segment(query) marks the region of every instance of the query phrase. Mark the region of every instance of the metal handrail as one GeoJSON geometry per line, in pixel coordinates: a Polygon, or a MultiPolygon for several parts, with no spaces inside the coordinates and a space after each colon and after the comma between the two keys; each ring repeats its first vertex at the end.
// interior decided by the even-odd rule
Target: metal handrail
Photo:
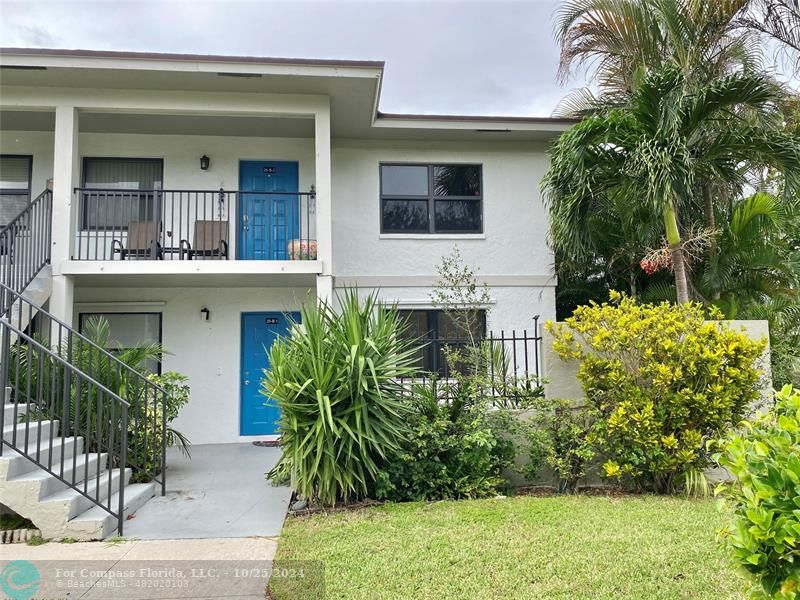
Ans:
{"type": "Polygon", "coordinates": [[[75,233],[74,260],[106,261],[111,260],[231,260],[234,239],[238,258],[246,260],[313,260],[317,258],[316,222],[314,216],[316,192],[272,192],[231,190],[151,189],[146,190],[99,187],[77,187],[73,189],[79,210],[75,233]]]}
{"type": "MultiPolygon", "coordinates": [[[[0,230],[0,254],[6,257],[0,264],[0,283],[16,292],[22,292],[28,287],[45,265],[50,264],[51,254],[52,197],[51,190],[45,190],[25,207],[22,211],[0,230]],[[23,235],[27,231],[30,235],[23,235]]],[[[5,314],[14,303],[3,291],[0,295],[0,314],[5,314]]]]}
{"type": "MultiPolygon", "coordinates": [[[[29,307],[30,316],[40,313],[46,316],[49,321],[61,329],[68,330],[70,335],[82,341],[88,346],[93,346],[96,351],[103,356],[105,360],[112,361],[119,368],[135,376],[144,377],[143,374],[117,358],[114,354],[98,345],[90,339],[79,332],[63,321],[54,316],[41,306],[0,282],[0,293],[6,293],[12,296],[16,302],[17,300],[29,307]]],[[[156,384],[148,381],[148,383],[157,389],[160,393],[165,393],[164,389],[156,384]]],[[[21,309],[19,315],[21,320],[22,313],[21,309]]]]}
{"type": "MultiPolygon", "coordinates": [[[[19,293],[0,283],[0,292],[10,296],[18,307],[16,314],[11,311],[0,319],[2,342],[0,349],[0,399],[6,404],[6,388],[11,387],[14,402],[13,421],[19,421],[18,407],[21,402],[33,408],[37,426],[34,452],[29,434],[32,411],[25,411],[25,432],[23,437],[14,429],[9,440],[4,439],[0,447],[9,446],[116,518],[118,532],[122,533],[124,517],[125,470],[130,467],[138,479],[160,483],[162,496],[166,491],[166,391],[117,357],[19,293]],[[74,445],[71,470],[65,468],[63,454],[58,466],[53,464],[53,442],[60,438],[62,446],[70,437],[74,445]],[[119,507],[110,506],[113,491],[113,470],[120,469],[118,483],[119,507]],[[86,443],[82,477],[76,461],[79,437],[86,443]],[[58,420],[61,431],[57,436],[52,427],[42,428],[42,420],[58,420]],[[36,336],[25,330],[34,315],[38,315],[36,336]],[[101,479],[107,473],[108,493],[101,499],[101,479]],[[95,456],[95,474],[89,475],[90,455],[95,456]],[[106,454],[109,464],[102,469],[102,454],[106,454]],[[95,482],[94,491],[90,493],[89,482],[92,477],[95,482]]],[[[0,414],[0,429],[4,426],[5,414],[0,414]]]]}
{"type": "MultiPolygon", "coordinates": [[[[123,528],[125,478],[127,466],[127,443],[121,444],[118,451],[114,438],[119,428],[120,440],[125,440],[130,404],[43,344],[12,325],[5,319],[0,319],[2,346],[0,350],[2,357],[2,386],[0,390],[0,403],[5,406],[11,363],[12,334],[19,340],[25,340],[28,362],[34,357],[39,371],[45,370],[41,365],[48,359],[58,365],[56,369],[47,368],[47,376],[57,383],[44,396],[50,396],[46,407],[39,403],[30,402],[24,414],[24,435],[15,426],[8,441],[4,434],[0,450],[0,457],[3,453],[3,446],[8,446],[84,497],[116,518],[118,532],[122,536],[123,528]],[[102,414],[104,394],[110,399],[111,426],[108,440],[103,440],[98,426],[93,440],[89,431],[81,432],[77,426],[67,435],[67,423],[80,421],[80,405],[75,406],[70,395],[56,397],[56,391],[69,390],[74,386],[79,389],[82,385],[96,387],[97,415],[102,414]],[[90,448],[95,448],[91,454],[96,454],[94,496],[89,491],[89,468],[90,448]],[[31,405],[35,406],[36,422],[35,451],[31,444],[31,405]],[[117,507],[112,506],[114,468],[119,470],[117,507]],[[83,475],[77,462],[79,438],[84,441],[83,475]],[[68,438],[72,438],[72,469],[64,452],[64,446],[68,438]],[[108,494],[100,499],[102,474],[107,473],[108,494]],[[60,437],[61,449],[58,453],[59,459],[54,461],[54,443],[60,437]],[[50,421],[47,438],[43,440],[43,421],[50,421]],[[101,469],[103,453],[111,459],[107,468],[101,469]],[[60,436],[55,433],[52,422],[58,420],[61,428],[60,436]],[[115,422],[115,404],[119,406],[120,428],[115,422]]],[[[14,402],[13,423],[20,426],[19,405],[14,402]]],[[[38,377],[36,384],[38,397],[46,383],[38,377]]],[[[0,430],[5,427],[5,410],[0,415],[0,430]]],[[[30,389],[32,376],[29,371],[25,379],[30,389]]],[[[16,388],[20,385],[19,377],[14,377],[16,388]]]]}

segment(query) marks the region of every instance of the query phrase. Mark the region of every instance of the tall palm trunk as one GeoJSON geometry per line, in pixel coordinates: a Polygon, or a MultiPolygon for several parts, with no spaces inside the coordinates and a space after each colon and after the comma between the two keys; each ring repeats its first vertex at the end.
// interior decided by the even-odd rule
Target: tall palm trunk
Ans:
{"type": "MultiPolygon", "coordinates": [[[[718,249],[716,237],[716,228],[713,202],[710,183],[706,182],[702,185],[702,192],[704,204],[704,215],[706,227],[710,233],[710,237],[708,251],[709,262],[713,264],[716,260],[718,249]]],[[[713,299],[718,300],[720,296],[719,290],[713,292],[713,299]]]]}
{"type": "Polygon", "coordinates": [[[675,212],[672,202],[669,200],[664,203],[663,213],[667,242],[668,242],[675,280],[678,303],[688,303],[689,299],[685,260],[675,212]]]}

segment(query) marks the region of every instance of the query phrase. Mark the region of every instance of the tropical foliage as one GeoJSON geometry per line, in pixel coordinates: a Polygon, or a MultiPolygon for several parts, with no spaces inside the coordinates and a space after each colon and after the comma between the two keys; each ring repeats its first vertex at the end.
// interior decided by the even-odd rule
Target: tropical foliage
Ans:
{"type": "Polygon", "coordinates": [[[556,38],[561,48],[559,78],[564,83],[576,69],[589,66],[590,81],[598,86],[601,94],[598,99],[589,89],[582,89],[567,97],[560,107],[561,113],[574,113],[590,110],[599,103],[624,104],[648,73],[676,65],[693,83],[701,84],[736,71],[762,71],[774,48],[784,66],[800,73],[800,11],[795,0],[568,0],[562,3],[556,14],[556,38]]]}
{"type": "Polygon", "coordinates": [[[507,484],[502,471],[511,466],[514,456],[513,445],[495,431],[485,405],[479,403],[449,402],[440,396],[440,389],[434,380],[426,384],[414,385],[410,399],[414,411],[409,417],[410,433],[401,445],[400,450],[387,461],[378,479],[377,498],[395,501],[414,501],[487,497],[495,495],[507,484]]]}
{"type": "Polygon", "coordinates": [[[523,446],[525,458],[528,460],[523,469],[524,476],[531,482],[541,478],[545,467],[555,476],[555,488],[561,493],[565,492],[572,493],[577,491],[579,482],[586,475],[592,459],[597,455],[590,436],[594,423],[594,409],[590,406],[578,404],[573,400],[542,397],[530,406],[531,415],[521,421],[520,432],[525,439],[523,446]]]}
{"type": "MultiPolygon", "coordinates": [[[[687,264],[685,270],[689,297],[719,306],[729,318],[770,318],[773,370],[778,384],[795,380],[799,360],[795,315],[800,296],[797,241],[800,237],[797,162],[800,151],[798,96],[789,86],[775,87],[775,96],[754,111],[748,100],[736,101],[736,91],[702,128],[714,135],[739,126],[748,138],[753,128],[774,139],[780,139],[789,153],[780,160],[771,160],[761,151],[733,153],[725,170],[698,164],[676,208],[677,223],[687,264]]],[[[729,0],[710,2],[690,0],[566,0],[556,13],[556,38],[561,47],[559,74],[562,83],[584,68],[594,90],[580,89],[568,95],[556,111],[561,114],[606,116],[612,109],[635,112],[642,87],[663,71],[680,71],[684,96],[702,98],[706,90],[734,76],[768,79],[774,74],[797,76],[800,68],[800,6],[796,0],[729,0]]],[[[685,299],[680,288],[669,282],[673,267],[661,240],[665,232],[658,211],[643,209],[642,197],[651,197],[657,186],[615,190],[610,196],[601,182],[597,191],[592,180],[583,179],[594,204],[580,217],[585,252],[576,252],[574,243],[559,241],[557,228],[553,232],[559,286],[557,304],[561,319],[587,300],[600,298],[611,289],[628,289],[631,294],[651,301],[685,299]]],[[[678,113],[664,104],[665,111],[659,112],[658,131],[668,134],[665,117],[678,113]]],[[[610,134],[605,150],[617,146],[610,134]]],[[[711,161],[719,164],[722,154],[711,161]]]]}
{"type": "MultiPolygon", "coordinates": [[[[156,342],[123,347],[113,339],[109,322],[101,317],[92,317],[86,321],[84,335],[91,343],[64,342],[57,352],[61,357],[69,357],[73,367],[128,403],[128,463],[134,469],[133,481],[147,481],[159,471],[161,463],[162,441],[165,435],[168,445],[176,445],[184,454],[189,455],[190,441],[170,424],[189,400],[190,390],[187,377],[175,372],[149,373],[150,366],[161,360],[166,351],[156,342]],[[109,349],[117,361],[113,360],[102,348],[109,349]],[[152,385],[143,384],[140,377],[145,377],[152,385]],[[162,414],[166,414],[166,425],[162,426],[162,414]],[[120,367],[120,362],[129,368],[120,367]]],[[[97,391],[97,387],[79,381],[68,372],[60,361],[47,353],[32,351],[30,344],[17,343],[11,347],[12,356],[9,361],[10,379],[18,390],[20,399],[38,406],[45,417],[59,419],[64,435],[79,435],[85,437],[87,446],[97,443],[105,444],[122,438],[115,430],[122,427],[122,414],[119,406],[113,410],[97,391]],[[39,398],[59,398],[64,388],[68,390],[67,402],[56,402],[51,405],[42,405],[39,398]],[[102,418],[98,420],[98,411],[102,411],[102,418]]],[[[37,335],[34,339],[46,347],[47,339],[37,335]]]]}
{"type": "Polygon", "coordinates": [[[685,74],[674,66],[648,75],[634,92],[628,107],[606,109],[584,119],[560,137],[551,149],[551,166],[542,184],[551,216],[551,239],[556,253],[580,260],[591,256],[597,243],[589,214],[614,212],[614,205],[640,206],[646,222],[660,220],[669,250],[667,257],[674,276],[678,302],[689,300],[686,229],[681,227],[679,215],[692,209],[696,183],[710,178],[742,186],[742,163],[778,166],[787,176],[787,182],[794,190],[799,181],[800,153],[797,141],[770,123],[777,118],[774,105],[782,96],[781,91],[764,77],[740,73],[720,78],[695,89],[691,88],[685,74]],[[744,107],[749,110],[737,117],[735,111],[744,107]]]}
{"type": "Polygon", "coordinates": [[[782,600],[793,600],[800,596],[800,505],[797,500],[800,495],[800,392],[787,385],[777,395],[777,403],[774,411],[760,415],[739,433],[732,435],[726,442],[719,461],[736,477],[735,483],[721,488],[735,516],[735,524],[723,531],[723,537],[739,564],[757,580],[766,597],[782,600]]]}
{"type": "Polygon", "coordinates": [[[644,305],[625,295],[612,292],[612,302],[581,306],[562,324],[547,323],[547,327],[554,337],[553,350],[565,361],[579,361],[578,377],[594,418],[590,440],[604,460],[603,468],[605,477],[625,483],[636,489],[670,492],[692,482],[694,477],[711,463],[706,444],[737,423],[754,400],[758,398],[760,374],[756,363],[764,349],[764,343],[755,341],[721,323],[707,322],[705,310],[697,303],[644,305]]]}
{"type": "Polygon", "coordinates": [[[410,406],[402,400],[403,390],[399,380],[414,374],[415,347],[402,334],[404,325],[395,309],[380,306],[374,293],[361,302],[355,291],[347,291],[338,298],[340,307],[336,309],[325,303],[303,306],[300,323],[293,326],[289,335],[275,342],[269,352],[270,367],[262,381],[262,393],[282,410],[278,425],[282,457],[269,476],[278,480],[289,477],[292,485],[303,498],[331,505],[363,497],[373,492],[381,467],[408,437],[410,406]]]}

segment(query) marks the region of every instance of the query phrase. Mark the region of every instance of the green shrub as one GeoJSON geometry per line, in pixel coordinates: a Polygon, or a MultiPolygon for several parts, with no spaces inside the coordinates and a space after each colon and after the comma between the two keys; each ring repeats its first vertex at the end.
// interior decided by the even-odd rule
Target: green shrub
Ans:
{"type": "Polygon", "coordinates": [[[777,395],[777,403],[774,411],[760,415],[747,425],[742,433],[733,435],[727,440],[719,460],[737,478],[734,484],[721,487],[720,491],[725,491],[736,519],[733,527],[723,531],[723,538],[730,547],[737,562],[756,579],[766,597],[784,600],[793,600],[800,597],[800,392],[787,385],[777,395]]]}
{"type": "MultiPolygon", "coordinates": [[[[166,372],[160,375],[148,371],[148,366],[160,360],[166,352],[160,344],[152,343],[123,347],[112,338],[109,321],[102,317],[93,317],[87,320],[84,335],[96,345],[63,343],[56,351],[78,369],[129,403],[128,416],[128,464],[133,470],[132,481],[148,482],[160,471],[163,430],[161,423],[162,406],[152,387],[146,388],[136,376],[97,350],[96,346],[109,349],[117,359],[166,391],[167,445],[176,445],[188,457],[190,444],[186,437],[169,425],[177,416],[179,411],[189,400],[188,377],[175,372],[166,372]]],[[[20,392],[18,400],[35,405],[43,418],[54,418],[60,421],[63,436],[80,435],[85,437],[88,450],[98,439],[106,443],[113,438],[120,439],[122,413],[118,406],[111,410],[113,401],[98,396],[96,386],[82,384],[54,357],[35,351],[22,341],[11,346],[12,358],[9,362],[9,377],[20,392]],[[50,406],[40,403],[40,398],[57,398],[50,406]],[[66,388],[68,395],[66,399],[61,396],[66,388]],[[98,405],[103,409],[98,416],[98,405]],[[29,398],[26,390],[32,390],[29,398]]],[[[36,334],[33,339],[45,346],[50,345],[46,337],[36,334]]]]}
{"type": "Polygon", "coordinates": [[[181,453],[187,457],[191,456],[190,449],[191,443],[185,435],[171,426],[172,421],[177,417],[181,408],[187,404],[190,398],[190,389],[187,376],[168,370],[160,375],[152,373],[147,375],[147,379],[154,384],[160,386],[166,393],[166,405],[162,410],[162,400],[158,398],[132,412],[129,417],[128,432],[129,446],[138,451],[137,461],[141,464],[141,470],[134,472],[132,479],[133,483],[149,481],[148,473],[158,473],[160,465],[162,445],[165,435],[167,446],[176,446],[181,453]],[[166,418],[166,428],[162,427],[161,422],[162,411],[166,418]]]}
{"type": "Polygon", "coordinates": [[[512,464],[514,452],[512,443],[499,436],[493,429],[488,413],[480,403],[442,398],[443,388],[434,381],[413,386],[411,402],[415,410],[409,417],[410,433],[397,452],[386,461],[379,476],[376,492],[377,498],[395,501],[413,501],[486,497],[495,495],[507,484],[501,472],[512,464]]]}
{"type": "Polygon", "coordinates": [[[532,415],[522,422],[521,431],[526,441],[526,453],[529,460],[522,472],[528,480],[536,480],[545,466],[551,470],[556,480],[556,487],[559,492],[575,492],[580,479],[585,476],[588,464],[594,458],[595,452],[590,436],[593,424],[591,408],[575,405],[572,401],[564,399],[551,399],[542,397],[532,408],[532,415]]]}
{"type": "Polygon", "coordinates": [[[292,485],[303,498],[327,504],[363,497],[372,492],[380,466],[408,435],[408,403],[402,400],[402,389],[397,379],[412,376],[415,356],[413,344],[402,337],[403,325],[396,310],[379,306],[374,293],[361,304],[352,290],[339,297],[341,307],[337,312],[326,304],[304,306],[301,313],[302,325],[293,326],[289,336],[277,340],[269,352],[270,367],[261,383],[262,394],[276,402],[282,413],[278,425],[282,455],[278,464],[267,476],[275,482],[288,476],[292,485]]]}
{"type": "Polygon", "coordinates": [[[580,361],[578,373],[588,404],[596,414],[591,439],[605,461],[603,468],[605,476],[631,484],[635,489],[667,493],[697,480],[711,460],[705,442],[719,437],[726,429],[739,422],[748,406],[759,396],[760,373],[755,366],[766,344],[752,340],[720,323],[706,322],[703,308],[696,303],[645,305],[613,291],[611,303],[583,305],[563,324],[548,323],[546,327],[554,336],[553,350],[564,360],[580,361]]]}

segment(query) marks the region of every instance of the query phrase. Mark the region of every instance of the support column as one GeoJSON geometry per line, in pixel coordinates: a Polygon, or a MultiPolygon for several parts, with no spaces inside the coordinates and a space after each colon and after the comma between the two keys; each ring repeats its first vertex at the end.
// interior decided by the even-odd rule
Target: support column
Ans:
{"type": "Polygon", "coordinates": [[[330,100],[326,98],[323,105],[315,113],[315,157],[316,217],[318,258],[322,263],[322,272],[317,277],[317,296],[318,300],[331,302],[333,294],[333,264],[332,231],[331,141],[330,122],[330,100]]]}
{"type": "Polygon", "coordinates": [[[71,259],[71,255],[75,232],[76,216],[73,207],[73,189],[78,185],[80,176],[79,153],[79,115],[75,106],[56,106],[55,119],[53,181],[53,192],[51,261],[53,276],[52,292],[49,305],[54,316],[71,325],[73,318],[73,296],[74,286],[72,278],[62,274],[63,263],[71,259]]]}

